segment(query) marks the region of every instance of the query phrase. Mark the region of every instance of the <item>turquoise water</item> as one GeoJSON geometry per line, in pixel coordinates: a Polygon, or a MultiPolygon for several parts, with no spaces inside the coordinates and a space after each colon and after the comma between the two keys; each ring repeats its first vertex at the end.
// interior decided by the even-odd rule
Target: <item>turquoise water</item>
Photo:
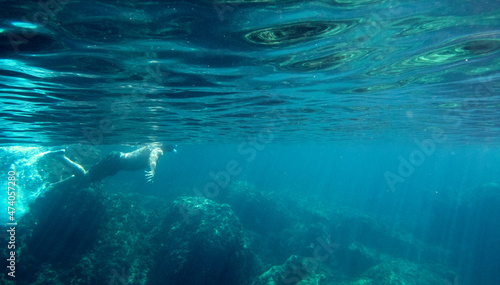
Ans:
{"type": "Polygon", "coordinates": [[[13,189],[1,192],[2,252],[7,260],[11,254],[9,224],[16,221],[15,278],[5,266],[0,279],[6,284],[448,284],[500,284],[499,208],[500,204],[500,116],[500,1],[263,1],[52,1],[0,1],[0,166],[6,190],[9,179],[17,181],[13,189]],[[66,157],[90,171],[118,166],[99,168],[114,151],[129,153],[147,144],[177,144],[177,153],[166,152],[158,161],[153,184],[146,181],[147,162],[133,171],[121,171],[87,182],[73,178],[67,186],[54,188],[55,183],[77,174],[60,158],[45,152],[66,149],[66,157]]]}

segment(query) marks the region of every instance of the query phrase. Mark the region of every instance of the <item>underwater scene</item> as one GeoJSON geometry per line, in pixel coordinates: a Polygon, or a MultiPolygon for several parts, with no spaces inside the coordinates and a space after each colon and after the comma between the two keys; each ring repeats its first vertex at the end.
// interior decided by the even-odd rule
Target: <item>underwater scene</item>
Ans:
{"type": "Polygon", "coordinates": [[[167,284],[234,285],[500,285],[500,2],[481,0],[316,0],[194,0],[166,1],[97,0],[46,0],[26,1],[0,0],[0,177],[0,219],[1,285],[154,285],[167,284]]]}

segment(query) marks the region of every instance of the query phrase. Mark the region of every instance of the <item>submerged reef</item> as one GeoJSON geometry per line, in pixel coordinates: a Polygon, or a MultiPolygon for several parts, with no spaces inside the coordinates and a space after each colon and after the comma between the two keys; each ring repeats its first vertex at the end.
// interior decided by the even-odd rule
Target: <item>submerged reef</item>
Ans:
{"type": "MultiPolygon", "coordinates": [[[[19,277],[16,284],[76,284],[131,284],[144,285],[167,284],[249,284],[258,285],[313,284],[317,285],[338,284],[344,285],[375,284],[413,284],[417,285],[452,284],[456,275],[453,267],[447,263],[454,255],[441,247],[421,241],[410,234],[389,226],[374,217],[351,210],[335,209],[319,201],[311,202],[290,193],[274,193],[260,191],[246,182],[236,181],[211,200],[203,197],[178,197],[173,200],[134,193],[126,183],[118,186],[99,184],[77,191],[53,191],[39,197],[20,222],[19,277]]],[[[480,199],[479,203],[490,213],[495,210],[480,199]]],[[[495,193],[496,187],[483,190],[488,194],[495,193]]]]}
{"type": "Polygon", "coordinates": [[[186,197],[174,201],[170,207],[157,235],[154,239],[162,247],[154,259],[155,263],[148,277],[147,285],[162,284],[248,284],[253,272],[256,275],[255,258],[247,246],[242,225],[228,204],[220,204],[202,197],[186,197]]]}

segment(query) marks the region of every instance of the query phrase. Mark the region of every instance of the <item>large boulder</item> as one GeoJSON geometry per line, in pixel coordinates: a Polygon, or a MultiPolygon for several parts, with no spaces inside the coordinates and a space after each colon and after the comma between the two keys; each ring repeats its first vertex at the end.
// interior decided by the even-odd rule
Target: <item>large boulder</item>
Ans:
{"type": "Polygon", "coordinates": [[[235,181],[229,185],[225,191],[222,191],[213,199],[220,203],[226,203],[230,205],[235,213],[246,228],[262,235],[267,235],[272,232],[278,232],[290,226],[294,225],[297,221],[293,216],[295,213],[290,212],[289,205],[284,204],[282,197],[278,197],[281,194],[259,191],[247,182],[243,181],[235,181]]]}
{"type": "Polygon", "coordinates": [[[149,273],[147,285],[160,284],[247,284],[252,278],[255,264],[253,255],[247,247],[241,223],[227,204],[219,204],[211,200],[199,197],[189,197],[175,200],[167,211],[167,215],[154,239],[161,248],[149,273]]]}
{"type": "Polygon", "coordinates": [[[68,189],[61,189],[57,191],[49,191],[43,196],[39,196],[30,208],[30,212],[23,217],[18,230],[23,233],[18,243],[22,246],[21,253],[23,260],[19,267],[20,276],[16,278],[20,283],[33,284],[35,278],[39,278],[39,273],[49,267],[60,272],[68,271],[84,256],[90,252],[97,242],[97,233],[100,229],[105,208],[103,202],[105,198],[102,192],[91,189],[80,189],[76,191],[64,191],[68,189]]]}

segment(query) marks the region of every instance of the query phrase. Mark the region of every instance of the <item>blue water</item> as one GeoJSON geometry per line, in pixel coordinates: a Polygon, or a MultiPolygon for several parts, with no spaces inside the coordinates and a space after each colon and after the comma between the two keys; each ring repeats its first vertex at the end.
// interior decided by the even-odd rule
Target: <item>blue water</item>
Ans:
{"type": "MultiPolygon", "coordinates": [[[[16,171],[16,278],[4,265],[2,284],[439,284],[500,284],[500,223],[500,145],[500,2],[494,1],[264,1],[51,1],[1,1],[0,6],[0,168],[6,189],[9,171],[16,171]],[[150,143],[177,144],[178,153],[166,153],[158,162],[154,183],[147,183],[143,170],[121,171],[93,184],[49,192],[49,185],[72,175],[68,168],[42,153],[65,148],[68,157],[89,171],[113,151],[130,152],[150,143]],[[330,246],[320,248],[327,258],[319,258],[315,249],[326,244],[330,246]]],[[[1,191],[2,251],[8,259],[9,194],[1,191]]]]}

